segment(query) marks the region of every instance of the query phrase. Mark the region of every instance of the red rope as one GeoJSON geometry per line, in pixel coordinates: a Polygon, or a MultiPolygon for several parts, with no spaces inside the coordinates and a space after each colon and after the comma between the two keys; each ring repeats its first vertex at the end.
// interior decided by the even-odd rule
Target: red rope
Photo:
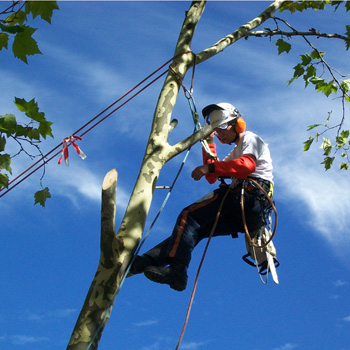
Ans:
{"type": "MultiPolygon", "coordinates": [[[[9,186],[12,185],[6,189],[5,187],[0,188],[0,192],[7,190],[0,195],[0,199],[2,197],[38,170],[62,152],[61,151],[62,143],[60,143],[50,151],[21,173],[9,182],[9,186]],[[61,149],[58,152],[54,153],[51,157],[47,159],[47,157],[57,150],[57,149],[61,149]],[[29,172],[32,168],[33,170],[29,172]],[[25,176],[23,175],[28,174],[25,176]]],[[[184,54],[188,53],[192,53],[192,51],[185,51],[178,54],[171,58],[141,81],[119,98],[106,108],[85,124],[72,134],[76,135],[95,121],[105,113],[119,102],[126,97],[131,93],[138,88],[163,68],[176,58],[184,54]]],[[[90,131],[134,98],[150,86],[168,72],[168,69],[161,73],[155,78],[141,89],[135,93],[129,98],[98,121],[85,131],[80,134],[80,137],[84,135],[90,131]]]]}

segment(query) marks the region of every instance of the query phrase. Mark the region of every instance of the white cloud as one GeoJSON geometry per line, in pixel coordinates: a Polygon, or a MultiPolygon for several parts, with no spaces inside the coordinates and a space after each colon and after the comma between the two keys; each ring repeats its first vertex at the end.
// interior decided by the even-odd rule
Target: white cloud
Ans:
{"type": "Polygon", "coordinates": [[[55,61],[57,65],[63,67],[62,72],[72,84],[77,84],[85,92],[80,96],[92,96],[94,102],[98,102],[103,105],[112,103],[116,97],[123,94],[131,88],[130,84],[123,76],[119,67],[115,68],[101,61],[92,60],[85,56],[68,49],[47,43],[41,43],[47,53],[46,55],[55,61]]]}
{"type": "MultiPolygon", "coordinates": [[[[46,182],[51,183],[52,193],[56,192],[58,194],[66,197],[70,199],[77,208],[81,207],[83,202],[81,196],[86,199],[90,200],[97,203],[101,203],[101,194],[104,175],[95,173],[93,168],[87,168],[81,164],[78,164],[79,160],[78,158],[77,162],[72,163],[69,167],[62,165],[59,167],[55,168],[54,172],[50,171],[46,180],[46,182]]],[[[129,196],[123,189],[117,186],[116,199],[116,205],[119,210],[124,210],[128,202],[129,196]]]]}
{"type": "Polygon", "coordinates": [[[56,316],[62,318],[68,317],[72,314],[76,313],[77,311],[77,309],[62,309],[64,310],[59,310],[56,312],[55,312],[53,316],[56,316]]]}
{"type": "Polygon", "coordinates": [[[23,345],[39,343],[45,342],[49,341],[49,338],[45,337],[32,336],[20,335],[13,335],[15,336],[11,336],[4,338],[14,345],[23,345]]]}
{"type": "Polygon", "coordinates": [[[343,321],[350,322],[350,315],[348,316],[343,318],[343,321]]]}
{"type": "Polygon", "coordinates": [[[298,346],[297,345],[290,343],[288,343],[280,347],[272,349],[275,350],[289,350],[294,349],[298,346]]]}
{"type": "Polygon", "coordinates": [[[350,244],[350,238],[347,231],[350,221],[348,214],[350,211],[350,195],[347,178],[338,173],[323,173],[315,166],[311,166],[307,163],[307,159],[298,159],[290,164],[279,164],[278,169],[276,172],[278,180],[283,187],[283,192],[288,195],[291,208],[299,212],[301,220],[305,220],[307,224],[317,231],[332,244],[337,245],[344,243],[350,244]],[[305,208],[309,215],[305,215],[305,208]]]}
{"type": "Polygon", "coordinates": [[[60,310],[43,312],[41,313],[35,313],[28,311],[23,312],[19,317],[20,319],[35,322],[39,322],[44,321],[48,319],[50,320],[55,319],[59,319],[66,318],[73,314],[78,310],[74,309],[62,309],[60,310]]]}
{"type": "Polygon", "coordinates": [[[147,321],[146,321],[134,323],[134,326],[141,327],[150,326],[158,324],[158,321],[156,320],[149,320],[147,321]]]}
{"type": "Polygon", "coordinates": [[[340,280],[338,280],[334,282],[333,283],[335,287],[342,287],[349,284],[347,283],[349,282],[344,281],[339,279],[340,280]]]}
{"type": "Polygon", "coordinates": [[[195,350],[200,349],[201,346],[208,344],[209,341],[205,341],[201,342],[183,342],[181,345],[181,349],[186,350],[195,350]]]}

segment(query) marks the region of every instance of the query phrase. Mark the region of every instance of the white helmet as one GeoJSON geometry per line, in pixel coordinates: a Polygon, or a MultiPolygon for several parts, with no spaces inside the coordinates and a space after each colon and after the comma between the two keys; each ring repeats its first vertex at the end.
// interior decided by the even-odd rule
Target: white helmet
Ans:
{"type": "Polygon", "coordinates": [[[227,128],[227,123],[241,116],[239,112],[232,104],[228,103],[220,103],[216,104],[212,104],[205,107],[202,111],[203,116],[207,124],[211,124],[214,128],[217,127],[224,129],[227,128]]]}

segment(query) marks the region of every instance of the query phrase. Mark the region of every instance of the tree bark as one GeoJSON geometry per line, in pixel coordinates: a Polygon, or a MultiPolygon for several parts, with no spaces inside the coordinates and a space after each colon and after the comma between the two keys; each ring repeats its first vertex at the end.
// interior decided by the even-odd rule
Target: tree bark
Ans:
{"type": "Polygon", "coordinates": [[[115,267],[118,263],[118,258],[114,249],[117,245],[117,239],[115,234],[116,189],[118,172],[114,169],[106,173],[102,186],[101,225],[101,252],[99,264],[97,270],[74,329],[67,349],[87,349],[92,340],[91,349],[96,348],[103,328],[99,326],[103,319],[103,325],[108,321],[112,299],[116,292],[116,271],[115,267]]]}

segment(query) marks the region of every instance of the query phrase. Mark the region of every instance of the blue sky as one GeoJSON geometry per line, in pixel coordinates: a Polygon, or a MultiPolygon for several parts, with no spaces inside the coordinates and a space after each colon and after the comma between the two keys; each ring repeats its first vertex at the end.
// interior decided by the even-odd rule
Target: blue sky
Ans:
{"type": "MultiPolygon", "coordinates": [[[[198,110],[211,103],[232,102],[245,117],[248,129],[257,133],[269,144],[274,164],[275,194],[279,224],[274,242],[281,265],[278,269],[280,285],[261,283],[256,271],[241,260],[245,247],[243,235],[236,240],[227,237],[213,238],[202,270],[189,322],[180,350],[289,350],[293,349],[350,350],[349,256],[350,240],[349,232],[350,188],[348,184],[348,173],[336,170],[324,171],[319,144],[306,153],[302,151],[308,125],[326,120],[329,111],[336,117],[341,111],[339,100],[323,97],[298,81],[289,86],[285,82],[291,78],[299,55],[309,51],[304,42],[294,39],[292,52],[278,56],[274,38],[252,38],[239,42],[195,69],[194,96],[198,110]]],[[[34,204],[33,193],[40,188],[40,170],[0,200],[1,228],[0,262],[2,279],[0,321],[0,347],[6,350],[54,350],[65,349],[98,264],[99,252],[101,185],[105,174],[114,167],[119,173],[117,195],[117,225],[121,219],[138,173],[148,136],[153,113],[163,80],[161,79],[85,136],[79,144],[88,157],[83,162],[70,148],[70,167],[57,165],[58,157],[47,165],[42,185],[49,186],[52,196],[44,209],[34,204]]],[[[54,139],[42,144],[43,151],[50,150],[149,74],[173,56],[174,48],[189,2],[59,2],[60,10],[55,12],[51,26],[36,19],[32,25],[40,29],[34,34],[44,55],[31,56],[27,66],[7,52],[0,52],[1,114],[13,113],[20,117],[12,102],[15,96],[29,100],[35,97],[47,118],[53,122],[54,139]]],[[[153,283],[141,275],[127,279],[118,296],[100,343],[99,349],[174,350],[180,335],[194,279],[204,246],[203,241],[195,250],[189,271],[189,284],[186,291],[179,293],[166,286],[153,283]]],[[[209,2],[195,34],[192,47],[194,52],[201,51],[261,12],[270,2],[209,2]]],[[[148,249],[170,234],[177,215],[182,208],[216,187],[202,181],[194,183],[189,174],[201,161],[201,146],[195,144],[167,205],[141,251],[148,249]]],[[[285,16],[295,27],[343,33],[348,13],[312,12],[285,16]]],[[[169,140],[174,143],[189,135],[193,128],[188,102],[181,91],[172,116],[180,121],[169,140]]],[[[330,65],[348,74],[348,55],[342,43],[313,38],[312,42],[325,52],[330,65]]],[[[163,167],[158,185],[169,185],[182,160],[182,154],[163,167]]],[[[146,228],[153,218],[167,193],[159,189],[155,194],[146,228]]],[[[14,160],[14,176],[32,163],[24,156],[14,160]]],[[[231,148],[221,145],[218,153],[223,157],[231,148]]]]}

